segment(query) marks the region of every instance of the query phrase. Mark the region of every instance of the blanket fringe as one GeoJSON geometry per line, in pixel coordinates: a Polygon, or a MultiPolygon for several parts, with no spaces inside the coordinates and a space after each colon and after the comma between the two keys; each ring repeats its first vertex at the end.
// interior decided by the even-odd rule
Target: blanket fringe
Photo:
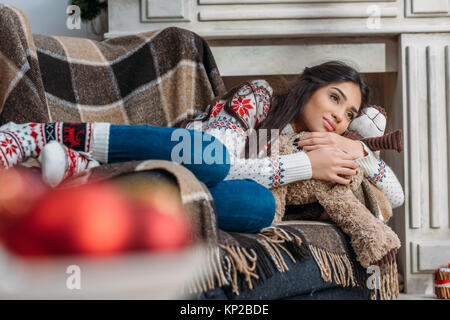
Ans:
{"type": "MultiPolygon", "coordinates": [[[[358,285],[354,277],[354,271],[350,262],[347,256],[330,252],[322,248],[311,245],[309,245],[312,254],[320,270],[322,279],[327,282],[334,282],[339,285],[346,287],[351,284],[353,287],[358,285]]],[[[399,293],[398,274],[396,260],[396,252],[394,250],[390,252],[381,260],[376,264],[380,267],[379,280],[377,277],[373,277],[373,283],[367,284],[372,288],[370,292],[370,300],[391,300],[395,298],[398,299],[399,293]]]]}
{"type": "Polygon", "coordinates": [[[345,254],[338,254],[313,245],[309,245],[309,248],[320,270],[322,279],[327,282],[331,282],[334,280],[335,283],[344,287],[353,286],[353,287],[358,286],[354,278],[353,269],[351,264],[348,258],[345,254]]]}
{"type": "Polygon", "coordinates": [[[232,292],[239,294],[238,285],[238,272],[243,276],[248,285],[250,289],[253,289],[253,283],[252,278],[259,279],[259,276],[254,272],[256,268],[257,255],[253,249],[248,250],[244,248],[237,246],[231,246],[219,245],[227,253],[226,258],[229,259],[230,263],[226,268],[229,275],[232,273],[231,281],[232,287],[232,292]]]}
{"type": "Polygon", "coordinates": [[[233,293],[239,294],[239,284],[240,280],[245,282],[250,290],[254,288],[256,284],[262,281],[263,276],[270,276],[272,273],[270,269],[266,264],[264,257],[270,257],[274,265],[279,272],[285,272],[289,270],[282,252],[286,254],[293,263],[296,263],[295,255],[301,258],[306,258],[310,257],[308,250],[304,248],[302,239],[297,235],[277,227],[269,227],[259,231],[257,242],[260,248],[247,247],[232,245],[228,245],[208,246],[206,250],[208,259],[203,268],[193,280],[188,285],[187,291],[192,295],[208,291],[222,286],[229,285],[233,293]]]}
{"type": "Polygon", "coordinates": [[[257,255],[254,249],[248,249],[237,246],[219,245],[219,247],[215,246],[210,246],[206,247],[207,255],[207,261],[202,266],[202,268],[187,285],[187,290],[190,295],[206,292],[213,289],[227,285],[231,285],[232,291],[239,295],[238,277],[238,273],[243,276],[250,289],[253,289],[253,279],[259,279],[259,275],[255,272],[257,260],[257,255]],[[221,254],[220,249],[224,251],[221,254]],[[222,257],[223,263],[220,262],[222,257]]]}
{"type": "Polygon", "coordinates": [[[284,258],[283,252],[290,258],[292,262],[297,263],[294,255],[304,258],[312,256],[319,268],[323,280],[330,283],[334,282],[343,287],[367,285],[371,287],[370,300],[383,300],[398,299],[399,293],[398,277],[395,250],[391,251],[382,259],[376,263],[380,268],[379,279],[373,278],[374,282],[363,284],[359,278],[356,268],[345,254],[340,254],[312,245],[305,246],[301,238],[294,233],[274,226],[260,230],[257,241],[260,247],[247,247],[221,244],[217,246],[211,245],[206,247],[207,253],[207,261],[188,285],[189,294],[204,293],[217,287],[230,286],[232,292],[238,295],[241,281],[245,282],[250,290],[270,274],[264,261],[264,256],[269,257],[276,269],[280,272],[290,271],[284,258]],[[292,248],[299,251],[295,254],[292,248]],[[355,277],[359,279],[357,282],[355,277]]]}
{"type": "Polygon", "coordinates": [[[226,276],[223,271],[222,265],[220,261],[220,252],[218,246],[209,245],[205,247],[206,255],[206,259],[205,263],[201,265],[201,270],[199,270],[193,278],[187,285],[186,290],[190,295],[215,289],[217,286],[221,287],[229,284],[228,280],[226,276]]]}
{"type": "MultiPolygon", "coordinates": [[[[376,263],[380,268],[380,276],[379,283],[371,283],[372,288],[370,298],[372,300],[387,300],[398,299],[399,295],[398,271],[397,267],[396,258],[396,254],[397,250],[393,249],[384,256],[381,260],[376,263]]],[[[374,282],[376,281],[376,277],[374,277],[374,282]]]]}
{"type": "Polygon", "coordinates": [[[293,263],[296,263],[296,261],[292,254],[281,244],[294,241],[298,246],[302,246],[302,240],[297,236],[292,234],[290,235],[285,231],[280,228],[274,227],[269,227],[260,231],[259,235],[262,237],[258,241],[264,246],[269,253],[275,265],[280,272],[285,272],[289,270],[288,266],[285,262],[280,249],[286,253],[293,263]]]}

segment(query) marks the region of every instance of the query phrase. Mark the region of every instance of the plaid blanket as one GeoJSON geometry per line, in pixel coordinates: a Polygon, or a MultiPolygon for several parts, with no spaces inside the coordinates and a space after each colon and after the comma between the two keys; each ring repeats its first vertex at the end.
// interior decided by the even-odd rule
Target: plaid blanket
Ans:
{"type": "MultiPolygon", "coordinates": [[[[193,32],[174,27],[126,36],[98,42],[85,39],[32,34],[27,16],[18,8],[0,5],[0,125],[10,121],[18,123],[63,121],[78,122],[110,122],[116,124],[146,124],[160,126],[176,126],[189,116],[202,112],[214,96],[225,94],[225,87],[211,52],[205,40],[193,32]]],[[[280,272],[288,271],[281,251],[285,251],[294,262],[313,258],[320,270],[324,281],[332,281],[343,286],[365,286],[366,275],[358,274],[347,237],[331,223],[319,223],[313,224],[302,221],[283,222],[254,234],[232,233],[218,229],[214,204],[209,190],[184,167],[167,161],[133,161],[103,165],[67,181],[65,186],[110,178],[125,173],[157,169],[163,169],[175,176],[179,186],[183,202],[192,219],[198,240],[205,243],[209,253],[204,277],[194,280],[190,287],[191,292],[204,292],[217,286],[230,286],[235,294],[242,290],[250,290],[272,275],[270,264],[280,272]]],[[[396,291],[387,285],[378,290],[380,298],[395,295],[396,291]]],[[[373,297],[378,297],[375,290],[373,297]]]]}
{"type": "Polygon", "coordinates": [[[204,39],[194,33],[178,28],[170,28],[97,42],[88,39],[52,36],[32,35],[27,17],[17,8],[5,6],[0,12],[0,67],[2,71],[0,82],[0,123],[11,121],[19,123],[34,121],[38,122],[61,121],[96,122],[109,122],[117,124],[147,124],[159,126],[175,126],[188,116],[198,114],[212,98],[225,92],[225,88],[210,50],[204,39]]]}

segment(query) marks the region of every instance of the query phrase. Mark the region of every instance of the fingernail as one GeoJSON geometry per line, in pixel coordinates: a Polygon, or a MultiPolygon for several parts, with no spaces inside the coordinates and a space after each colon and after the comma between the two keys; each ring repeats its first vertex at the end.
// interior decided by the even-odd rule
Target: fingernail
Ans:
{"type": "Polygon", "coordinates": [[[294,141],[295,142],[297,142],[301,139],[298,138],[297,137],[294,141]]]}
{"type": "Polygon", "coordinates": [[[297,149],[301,151],[302,149],[303,151],[303,147],[302,146],[298,146],[297,149]]]}

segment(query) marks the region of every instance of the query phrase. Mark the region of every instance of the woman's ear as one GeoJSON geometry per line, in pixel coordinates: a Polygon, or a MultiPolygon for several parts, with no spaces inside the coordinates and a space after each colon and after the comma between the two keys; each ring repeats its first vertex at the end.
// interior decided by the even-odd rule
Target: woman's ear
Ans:
{"type": "Polygon", "coordinates": [[[353,130],[357,132],[365,138],[374,137],[378,137],[383,136],[385,131],[386,125],[386,113],[381,111],[380,109],[374,106],[369,106],[371,107],[366,107],[361,111],[361,115],[351,121],[348,129],[353,130]]]}

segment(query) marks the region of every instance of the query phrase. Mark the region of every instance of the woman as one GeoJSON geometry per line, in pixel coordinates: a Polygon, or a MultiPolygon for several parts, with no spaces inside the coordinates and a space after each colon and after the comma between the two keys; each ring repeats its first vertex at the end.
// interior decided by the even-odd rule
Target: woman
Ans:
{"type": "Polygon", "coordinates": [[[274,198],[268,188],[276,187],[298,180],[315,178],[343,184],[350,182],[340,175],[354,175],[358,164],[364,169],[365,173],[387,196],[393,207],[403,204],[403,190],[392,170],[362,143],[341,136],[363,107],[368,104],[369,89],[358,72],[345,64],[331,61],[311,68],[306,68],[294,84],[285,94],[274,96],[272,89],[265,80],[255,80],[235,88],[225,95],[214,100],[205,113],[187,123],[186,129],[139,126],[112,125],[107,123],[76,123],[18,124],[10,123],[0,128],[0,159],[3,167],[8,168],[29,157],[38,157],[41,163],[45,180],[55,185],[70,175],[101,163],[150,159],[173,160],[173,150],[179,146],[179,140],[173,138],[176,132],[188,133],[189,145],[194,146],[201,140],[201,148],[189,148],[189,155],[183,154],[181,164],[191,170],[210,190],[216,206],[219,226],[223,230],[241,232],[255,232],[271,224],[275,210],[274,198]],[[290,155],[261,156],[262,152],[270,146],[270,142],[255,150],[250,142],[260,139],[263,129],[277,129],[284,132],[311,131],[310,136],[298,142],[300,152],[290,155]],[[213,145],[215,151],[213,164],[206,151],[213,145]]]}
{"type": "MultiPolygon", "coordinates": [[[[389,166],[375,155],[363,142],[346,138],[341,135],[349,128],[351,120],[359,116],[362,108],[368,105],[369,89],[360,74],[354,69],[340,61],[331,61],[304,70],[291,87],[283,94],[273,96],[272,87],[264,80],[255,80],[232,89],[224,97],[216,99],[212,102],[208,111],[196,118],[202,122],[201,130],[214,136],[223,142],[230,153],[234,155],[230,171],[226,179],[239,179],[250,178],[269,188],[275,187],[299,180],[314,178],[348,185],[351,179],[345,179],[339,175],[356,175],[356,163],[364,170],[365,174],[387,197],[393,208],[401,206],[404,201],[403,190],[397,178],[389,166]],[[252,159],[239,158],[243,153],[249,158],[248,146],[251,136],[246,137],[246,130],[254,128],[256,134],[264,129],[278,129],[284,133],[307,131],[312,132],[298,142],[299,150],[305,151],[290,155],[252,159]]],[[[186,128],[193,128],[194,123],[190,122],[186,128]]]]}

